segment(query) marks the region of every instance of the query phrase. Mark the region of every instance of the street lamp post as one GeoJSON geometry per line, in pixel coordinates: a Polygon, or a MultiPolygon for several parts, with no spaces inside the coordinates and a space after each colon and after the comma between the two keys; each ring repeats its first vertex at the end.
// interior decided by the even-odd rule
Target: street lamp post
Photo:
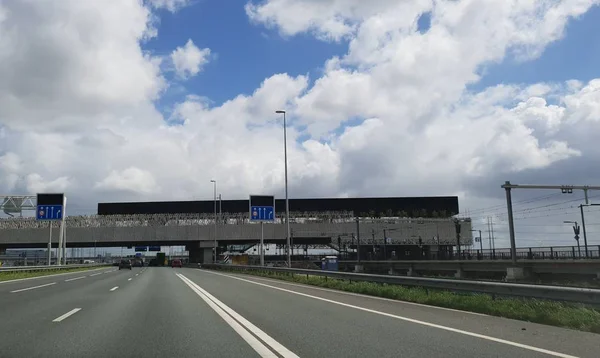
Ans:
{"type": "Polygon", "coordinates": [[[455,229],[456,233],[457,247],[458,258],[460,261],[461,257],[461,245],[460,241],[461,233],[461,224],[459,220],[458,219],[454,219],[455,229]]]}
{"type": "Polygon", "coordinates": [[[473,232],[479,232],[479,236],[480,250],[483,255],[482,240],[482,231],[480,230],[470,230],[473,232]]]}
{"type": "Polygon", "coordinates": [[[213,184],[214,192],[214,243],[213,247],[214,255],[214,262],[216,265],[217,261],[217,193],[217,181],[215,180],[210,180],[213,184]]]}
{"type": "Polygon", "coordinates": [[[383,235],[384,243],[383,241],[384,253],[384,260],[387,260],[387,240],[386,229],[383,229],[383,235]]]}
{"type": "Polygon", "coordinates": [[[287,255],[288,267],[291,268],[291,245],[290,241],[291,233],[290,226],[289,209],[288,186],[288,177],[287,154],[287,144],[286,121],[286,111],[278,110],[274,113],[283,114],[284,143],[284,151],[285,173],[285,194],[286,216],[286,243],[288,248],[287,255]]]}
{"type": "Polygon", "coordinates": [[[385,228],[384,230],[383,228],[384,248],[384,255],[386,261],[387,259],[387,232],[399,230],[396,228],[385,228]]]}
{"type": "Polygon", "coordinates": [[[578,249],[578,255],[580,259],[581,257],[581,252],[579,240],[580,227],[577,222],[578,221],[564,221],[565,224],[573,224],[574,237],[577,243],[578,249]]]}

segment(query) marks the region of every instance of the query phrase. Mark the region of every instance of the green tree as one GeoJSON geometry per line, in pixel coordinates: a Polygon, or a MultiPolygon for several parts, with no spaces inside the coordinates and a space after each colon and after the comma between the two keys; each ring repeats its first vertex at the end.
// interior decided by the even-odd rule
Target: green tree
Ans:
{"type": "Polygon", "coordinates": [[[408,215],[406,211],[402,210],[397,212],[397,216],[402,218],[403,217],[408,217],[408,215]]]}

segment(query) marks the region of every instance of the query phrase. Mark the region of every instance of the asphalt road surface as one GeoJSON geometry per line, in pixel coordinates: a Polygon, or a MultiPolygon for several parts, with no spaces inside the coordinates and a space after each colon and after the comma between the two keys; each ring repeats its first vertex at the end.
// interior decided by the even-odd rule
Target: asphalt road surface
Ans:
{"type": "Polygon", "coordinates": [[[600,335],[488,316],[363,296],[255,277],[194,269],[173,269],[166,266],[119,271],[115,268],[73,273],[20,281],[0,283],[0,357],[173,357],[448,357],[598,357],[600,335]]]}

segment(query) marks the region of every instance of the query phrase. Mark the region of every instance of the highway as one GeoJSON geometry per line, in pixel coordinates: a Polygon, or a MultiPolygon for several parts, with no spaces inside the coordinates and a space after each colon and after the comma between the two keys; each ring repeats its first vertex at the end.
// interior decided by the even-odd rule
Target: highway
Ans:
{"type": "Polygon", "coordinates": [[[261,278],[188,268],[153,267],[119,271],[115,266],[93,271],[79,272],[11,282],[0,282],[0,357],[106,357],[110,356],[157,357],[462,357],[597,357],[600,335],[477,314],[375,298],[261,278]]]}

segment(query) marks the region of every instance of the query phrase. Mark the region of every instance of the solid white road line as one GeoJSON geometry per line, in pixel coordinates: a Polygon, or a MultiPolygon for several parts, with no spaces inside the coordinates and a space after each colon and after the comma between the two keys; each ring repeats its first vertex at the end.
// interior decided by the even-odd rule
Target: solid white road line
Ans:
{"type": "Polygon", "coordinates": [[[204,295],[199,291],[192,285],[180,277],[184,282],[187,285],[209,305],[229,326],[233,328],[235,332],[239,334],[241,338],[249,344],[261,357],[268,358],[274,358],[279,357],[272,352],[261,342],[237,322],[230,316],[228,315],[213,302],[204,295]]]}
{"type": "Polygon", "coordinates": [[[94,274],[88,276],[92,277],[102,274],[102,272],[101,272],[94,274]]]}
{"type": "MultiPolygon", "coordinates": [[[[30,280],[34,280],[42,278],[50,278],[58,276],[69,275],[77,274],[79,273],[83,273],[83,271],[81,272],[72,272],[60,273],[56,274],[39,276],[26,278],[9,280],[4,281],[0,281],[0,284],[8,284],[16,282],[26,281],[30,280]]],[[[90,269],[89,271],[91,272],[103,269],[105,268],[100,268],[98,269],[90,269]]]]}
{"type": "Polygon", "coordinates": [[[418,306],[439,310],[452,311],[463,314],[467,314],[481,316],[489,316],[489,315],[480,313],[460,310],[417,303],[398,300],[387,298],[349,292],[319,287],[314,286],[306,284],[299,284],[291,283],[286,281],[274,279],[269,279],[261,277],[254,277],[253,275],[252,279],[268,282],[277,283],[285,285],[303,288],[320,291],[328,292],[345,295],[390,302],[409,305],[418,306]]]}
{"type": "Polygon", "coordinates": [[[298,292],[245,279],[215,272],[203,270],[203,272],[226,277],[246,282],[257,285],[271,288],[277,290],[294,294],[334,304],[380,315],[401,320],[426,326],[440,329],[473,337],[479,338],[499,343],[521,348],[563,358],[578,358],[575,356],[561,353],[519,343],[493,337],[445,326],[401,316],[383,312],[349,304],[328,299],[316,296],[298,292]]]}
{"type": "Polygon", "coordinates": [[[213,309],[222,318],[262,357],[278,357],[278,355],[274,354],[268,347],[257,339],[257,337],[267,344],[281,356],[285,358],[299,358],[299,357],[247,320],[189,279],[181,274],[175,273],[181,279],[213,309]]]}
{"type": "Polygon", "coordinates": [[[129,278],[128,281],[131,281],[132,279],[133,278],[129,278]]]}
{"type": "Polygon", "coordinates": [[[86,276],[81,276],[79,277],[73,278],[65,280],[63,281],[68,282],[81,279],[86,278],[86,276]]]}
{"type": "Polygon", "coordinates": [[[81,310],[81,308],[76,308],[64,314],[53,320],[53,322],[60,322],[74,314],[81,310]]]}
{"type": "Polygon", "coordinates": [[[44,287],[56,284],[56,282],[52,282],[54,283],[50,283],[42,285],[27,288],[11,291],[9,292],[11,293],[15,293],[30,290],[44,287]]]}
{"type": "Polygon", "coordinates": [[[116,286],[110,289],[111,292],[114,291],[120,287],[116,286]]]}

